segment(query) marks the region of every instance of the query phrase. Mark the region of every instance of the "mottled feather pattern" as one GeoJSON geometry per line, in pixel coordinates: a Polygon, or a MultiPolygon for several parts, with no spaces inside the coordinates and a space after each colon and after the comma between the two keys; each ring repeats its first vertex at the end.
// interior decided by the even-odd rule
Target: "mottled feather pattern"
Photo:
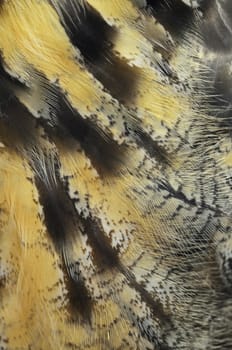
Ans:
{"type": "Polygon", "coordinates": [[[232,234],[231,230],[232,196],[231,90],[232,6],[228,0],[3,0],[0,4],[0,306],[0,349],[5,350],[145,350],[232,350],[232,234]]]}

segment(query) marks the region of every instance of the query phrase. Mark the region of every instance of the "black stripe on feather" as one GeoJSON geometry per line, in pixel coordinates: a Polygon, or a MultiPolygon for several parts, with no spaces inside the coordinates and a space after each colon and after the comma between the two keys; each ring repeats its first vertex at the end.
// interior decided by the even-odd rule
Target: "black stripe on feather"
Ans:
{"type": "Polygon", "coordinates": [[[147,8],[152,10],[154,16],[164,27],[167,30],[174,36],[180,38],[181,34],[191,25],[193,24],[194,14],[193,9],[188,6],[180,0],[147,0],[147,8]]]}
{"type": "Polygon", "coordinates": [[[112,45],[111,40],[115,34],[115,29],[107,24],[103,19],[100,14],[89,5],[82,6],[78,6],[73,3],[73,0],[66,0],[65,4],[60,6],[61,16],[61,20],[73,45],[78,47],[85,59],[90,62],[96,62],[103,56],[107,53],[112,45]]]}

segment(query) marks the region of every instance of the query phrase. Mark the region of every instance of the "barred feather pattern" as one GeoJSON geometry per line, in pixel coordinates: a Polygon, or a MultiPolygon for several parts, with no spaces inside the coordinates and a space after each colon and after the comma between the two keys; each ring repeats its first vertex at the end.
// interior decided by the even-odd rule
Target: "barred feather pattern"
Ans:
{"type": "Polygon", "coordinates": [[[232,348],[232,235],[231,231],[232,193],[231,93],[232,9],[230,0],[195,1],[164,0],[1,0],[0,5],[0,301],[0,349],[6,350],[135,350],[224,350],[232,348]]]}

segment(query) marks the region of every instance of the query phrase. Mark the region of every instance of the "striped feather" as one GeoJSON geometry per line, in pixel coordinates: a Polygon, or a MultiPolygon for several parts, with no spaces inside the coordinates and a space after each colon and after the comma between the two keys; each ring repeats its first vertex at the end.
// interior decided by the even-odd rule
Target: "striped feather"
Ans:
{"type": "Polygon", "coordinates": [[[1,298],[0,319],[0,348],[4,350],[48,350],[52,349],[127,350],[131,349],[176,350],[205,350],[232,349],[231,321],[232,249],[231,218],[232,208],[231,179],[232,159],[231,136],[231,24],[232,12],[229,0],[200,1],[164,0],[155,1],[125,0],[2,0],[0,4],[0,291],[1,298]]]}

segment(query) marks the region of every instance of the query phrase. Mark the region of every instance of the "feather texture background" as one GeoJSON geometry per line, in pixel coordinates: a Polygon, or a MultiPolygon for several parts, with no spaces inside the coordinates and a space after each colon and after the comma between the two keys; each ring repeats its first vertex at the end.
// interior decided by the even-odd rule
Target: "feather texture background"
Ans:
{"type": "Polygon", "coordinates": [[[232,205],[231,92],[232,8],[229,0],[196,1],[166,0],[19,0],[1,0],[0,6],[0,212],[0,348],[4,350],[99,349],[211,350],[232,349],[232,244],[231,221],[232,205]]]}

